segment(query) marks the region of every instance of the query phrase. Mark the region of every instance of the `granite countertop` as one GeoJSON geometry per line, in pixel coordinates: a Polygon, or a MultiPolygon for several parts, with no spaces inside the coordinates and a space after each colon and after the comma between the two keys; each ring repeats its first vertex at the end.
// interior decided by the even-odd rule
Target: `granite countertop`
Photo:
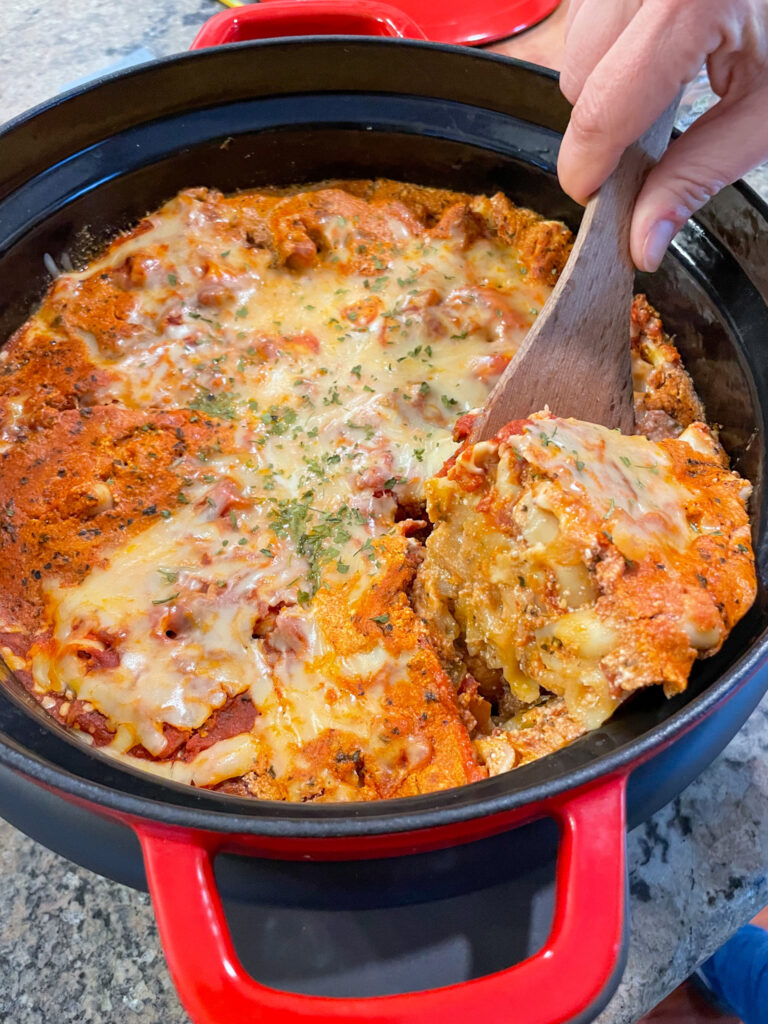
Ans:
{"type": "MultiPolygon", "coordinates": [[[[627,968],[617,993],[599,1019],[599,1024],[629,1024],[656,1004],[741,925],[768,903],[768,697],[725,751],[679,798],[629,835],[631,935],[627,968]]],[[[0,905],[4,910],[0,935],[0,1018],[12,1024],[188,1024],[165,967],[148,897],[79,868],[0,822],[0,905]]],[[[64,89],[75,80],[93,74],[145,48],[144,59],[184,50],[206,18],[223,8],[213,0],[61,0],[45,6],[41,0],[4,0],[0,6],[0,118],[7,119],[64,89]]],[[[557,15],[539,31],[498,49],[543,61],[558,46],[562,15],[557,15]]],[[[752,183],[768,197],[768,173],[763,169],[749,176],[752,183]]]]}

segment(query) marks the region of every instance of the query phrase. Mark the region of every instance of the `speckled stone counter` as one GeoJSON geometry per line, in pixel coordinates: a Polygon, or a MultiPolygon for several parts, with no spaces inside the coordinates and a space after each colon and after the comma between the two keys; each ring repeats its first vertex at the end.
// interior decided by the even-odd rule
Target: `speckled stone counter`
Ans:
{"type": "MultiPolygon", "coordinates": [[[[620,987],[598,1024],[630,1024],[658,1002],[719,945],[768,902],[768,698],[716,762],[674,802],[629,835],[631,937],[627,967],[620,987]]],[[[17,1024],[188,1024],[165,967],[148,897],[101,878],[60,858],[0,821],[0,1021],[17,1024]]],[[[2,0],[0,7],[0,121],[5,120],[143,47],[158,56],[186,49],[203,20],[223,8],[212,0],[118,0],[2,0]]],[[[768,173],[763,169],[749,176],[752,183],[768,196],[768,173]]]]}

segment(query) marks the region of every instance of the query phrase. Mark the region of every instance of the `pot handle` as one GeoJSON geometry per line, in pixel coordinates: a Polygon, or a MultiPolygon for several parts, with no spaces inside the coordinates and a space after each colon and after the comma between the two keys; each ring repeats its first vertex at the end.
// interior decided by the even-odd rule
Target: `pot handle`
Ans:
{"type": "Polygon", "coordinates": [[[394,37],[425,40],[427,36],[410,17],[396,8],[374,0],[272,0],[274,2],[250,4],[220,12],[204,24],[189,49],[193,50],[230,43],[287,36],[328,35],[332,34],[394,37]]]}
{"type": "Polygon", "coordinates": [[[145,822],[136,826],[143,851],[149,887],[169,968],[184,1006],[195,1024],[374,1024],[463,1024],[470,1020],[507,1018],[512,1008],[524,1009],[525,1024],[563,1024],[594,1006],[619,967],[624,925],[625,877],[625,778],[615,778],[547,803],[542,810],[557,819],[561,828],[553,926],[544,948],[525,961],[492,975],[433,990],[363,999],[308,996],[268,988],[247,975],[234,950],[214,878],[212,848],[204,834],[161,832],[145,822]]]}

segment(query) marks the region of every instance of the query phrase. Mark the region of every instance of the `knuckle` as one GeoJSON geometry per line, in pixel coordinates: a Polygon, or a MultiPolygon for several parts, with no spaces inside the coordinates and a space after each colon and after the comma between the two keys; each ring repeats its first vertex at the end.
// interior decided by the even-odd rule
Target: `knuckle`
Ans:
{"type": "Polygon", "coordinates": [[[571,115],[570,125],[575,141],[581,145],[588,145],[605,140],[606,136],[606,120],[604,107],[588,84],[581,93],[571,115]]]}
{"type": "Polygon", "coordinates": [[[675,180],[668,183],[667,187],[676,204],[673,214],[675,219],[682,222],[691,214],[703,207],[709,200],[726,186],[727,182],[723,177],[705,172],[697,176],[694,171],[689,171],[682,175],[678,176],[675,180]]]}

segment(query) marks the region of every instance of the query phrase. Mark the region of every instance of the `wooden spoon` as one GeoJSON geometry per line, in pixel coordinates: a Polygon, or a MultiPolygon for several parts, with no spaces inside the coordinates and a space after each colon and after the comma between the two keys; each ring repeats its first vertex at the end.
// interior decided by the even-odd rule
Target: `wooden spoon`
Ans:
{"type": "Polygon", "coordinates": [[[667,148],[679,101],[679,96],[639,141],[626,150],[614,172],[588,202],[571,255],[553,291],[516,354],[490,394],[473,427],[470,439],[473,443],[491,437],[510,420],[523,418],[547,406],[556,416],[573,417],[634,433],[634,414],[629,335],[634,272],[629,245],[631,213],[646,174],[667,148]]]}

